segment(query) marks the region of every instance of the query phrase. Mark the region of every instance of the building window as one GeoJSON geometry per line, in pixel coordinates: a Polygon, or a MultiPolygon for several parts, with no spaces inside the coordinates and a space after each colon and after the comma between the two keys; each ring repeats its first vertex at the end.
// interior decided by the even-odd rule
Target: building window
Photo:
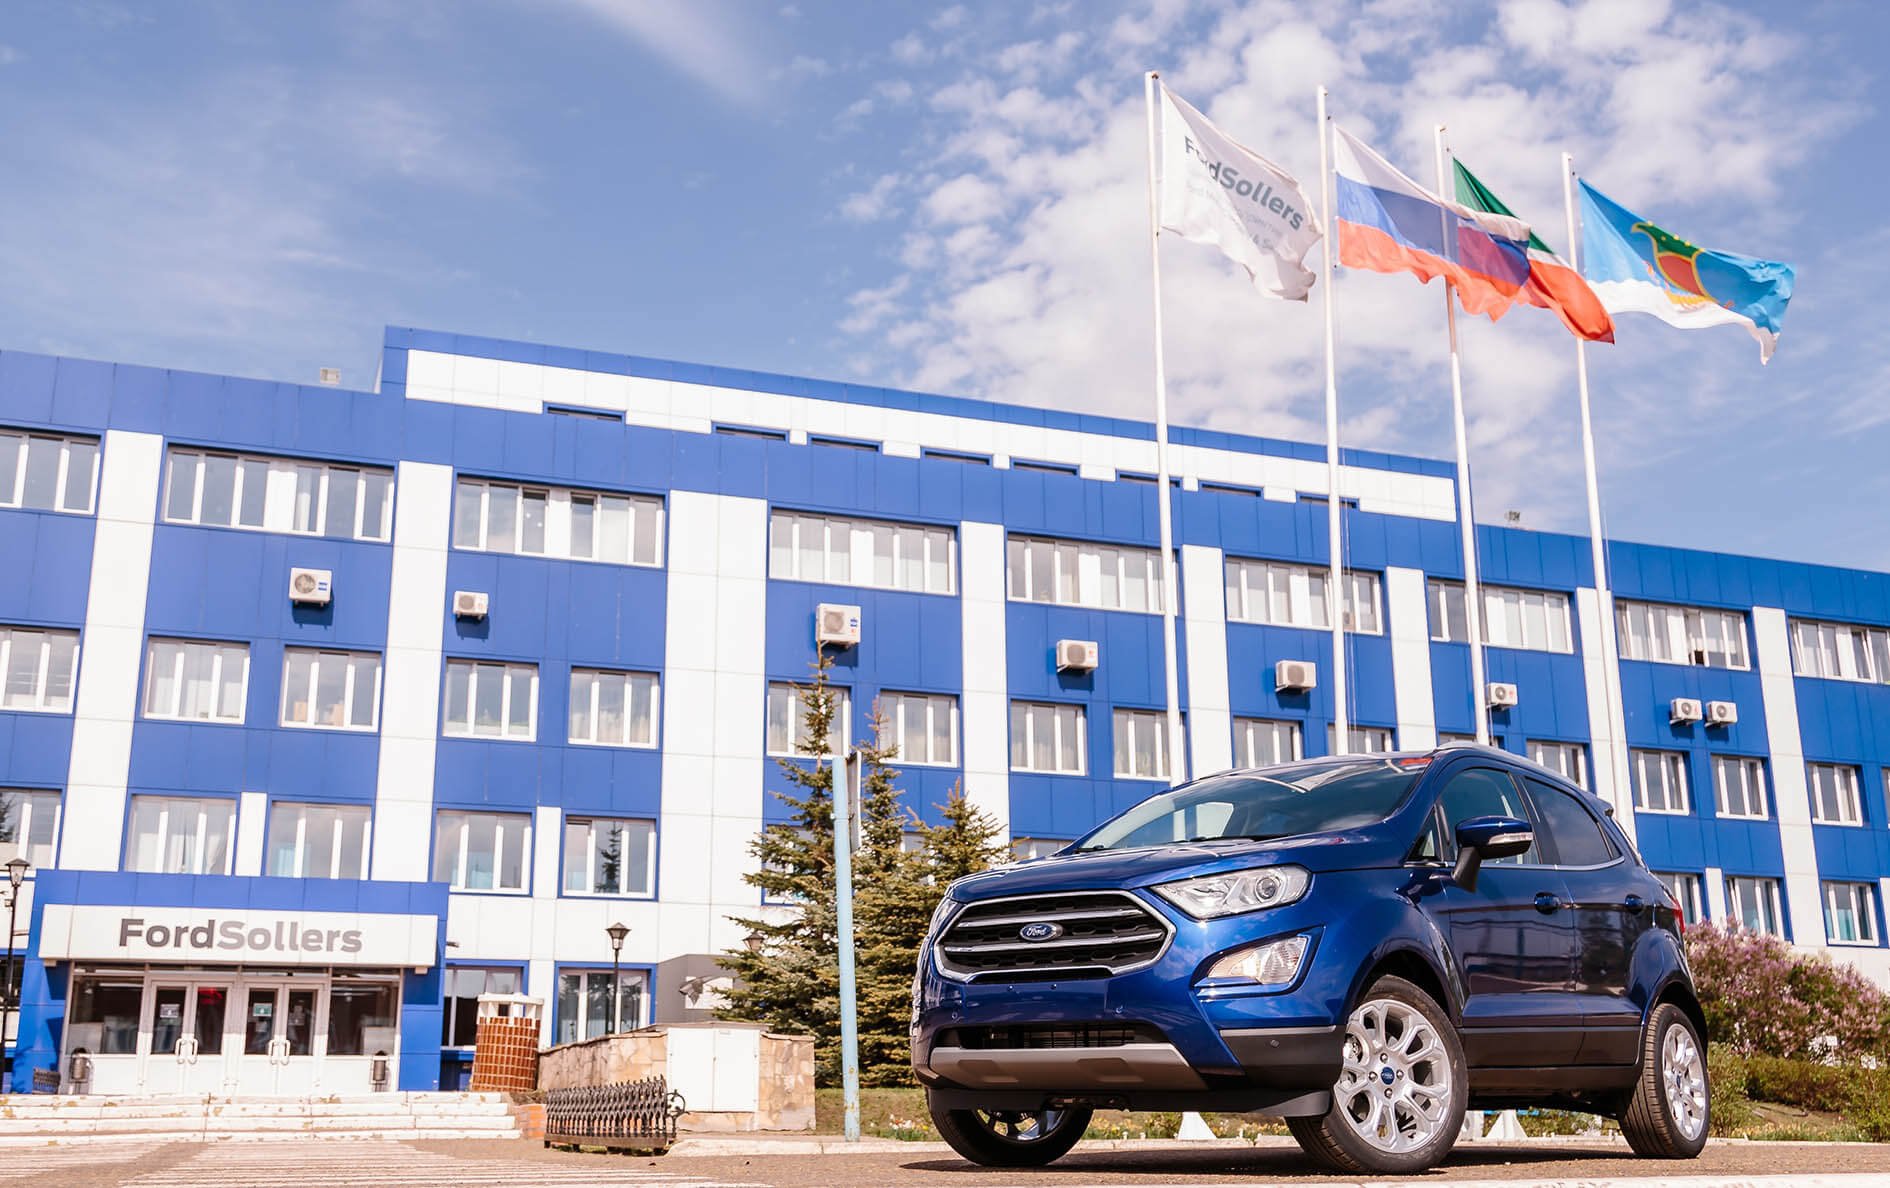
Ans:
{"type": "Polygon", "coordinates": [[[394,476],[390,470],[172,448],[169,454],[164,516],[167,522],[279,531],[365,541],[385,541],[390,539],[394,476]]]}
{"type": "Polygon", "coordinates": [[[0,429],[0,507],[6,507],[87,514],[93,510],[98,443],[95,439],[29,435],[16,431],[0,429]]]}
{"type": "Polygon", "coordinates": [[[1714,756],[1712,760],[1717,797],[1717,814],[1722,817],[1761,820],[1769,818],[1764,762],[1756,757],[1714,756]]]}
{"type": "Polygon", "coordinates": [[[1854,826],[1863,824],[1859,791],[1858,769],[1850,766],[1810,762],[1806,767],[1811,796],[1812,819],[1816,823],[1854,826]]]}
{"type": "Polygon", "coordinates": [[[574,895],[616,895],[646,897],[654,894],[656,826],[654,821],[569,817],[564,823],[564,893],[574,895]]]}
{"type": "Polygon", "coordinates": [[[0,673],[4,673],[4,692],[0,696],[0,709],[45,712],[71,712],[79,657],[79,634],[75,631],[0,626],[0,673]]]}
{"type": "Polygon", "coordinates": [[[248,657],[248,645],[153,638],[148,644],[145,681],[144,714],[145,718],[240,723],[244,720],[248,657]]]}
{"type": "Polygon", "coordinates": [[[1666,872],[1654,872],[1656,877],[1667,890],[1678,905],[1682,919],[1687,925],[1695,924],[1704,918],[1701,893],[1701,880],[1699,875],[1688,873],[1666,872]]]}
{"type": "Polygon", "coordinates": [[[433,882],[447,882],[455,891],[525,891],[528,885],[531,818],[523,814],[440,811],[436,825],[433,882]]]}
{"type": "Polygon", "coordinates": [[[1012,853],[1015,861],[1028,861],[1051,856],[1070,844],[1069,840],[1019,837],[1012,840],[1012,853]]]}
{"type": "Polygon", "coordinates": [[[1013,770],[1049,773],[1082,775],[1086,773],[1086,737],[1084,708],[1076,705],[1014,701],[1011,705],[1011,765],[1013,770]]]}
{"type": "Polygon", "coordinates": [[[393,1053],[396,1046],[399,982],[395,980],[357,978],[338,972],[330,986],[326,1054],[330,1056],[366,1056],[380,1052],[393,1053]]]}
{"type": "Polygon", "coordinates": [[[950,595],[955,590],[956,534],[949,528],[883,522],[775,511],[770,521],[770,576],[779,579],[862,586],[950,595]]]}
{"type": "Polygon", "coordinates": [[[523,981],[521,970],[515,967],[448,966],[444,971],[445,991],[444,1047],[470,1048],[475,1045],[479,997],[484,994],[513,995],[521,993],[523,981]]]}
{"type": "Polygon", "coordinates": [[[304,649],[286,649],[280,721],[283,726],[292,726],[371,731],[376,728],[382,661],[378,653],[317,651],[304,649]]]}
{"type": "Polygon", "coordinates": [[[1016,600],[1159,614],[1163,609],[1163,571],[1158,550],[1019,536],[1010,536],[1007,542],[1008,597],[1016,600]]]}
{"type": "Polygon", "coordinates": [[[1636,749],[1630,752],[1635,807],[1639,811],[1668,814],[1684,814],[1690,811],[1687,777],[1687,762],[1685,753],[1636,749]]]}
{"type": "Polygon", "coordinates": [[[129,836],[125,851],[125,870],[140,873],[228,875],[231,871],[236,819],[234,800],[215,798],[187,798],[138,795],[131,798],[129,836]]]}
{"type": "MultiPolygon", "coordinates": [[[[1572,651],[1568,595],[1559,592],[1479,586],[1484,603],[1481,624],[1485,642],[1492,646],[1567,653],[1572,651]]],[[[1467,642],[1469,637],[1464,584],[1433,579],[1427,582],[1427,600],[1429,605],[1430,639],[1439,642],[1467,642]]]]}
{"type": "Polygon", "coordinates": [[[646,748],[655,746],[659,679],[653,674],[584,669],[571,670],[568,741],[577,744],[646,748]]]}
{"type": "Polygon", "coordinates": [[[100,1028],[97,1052],[103,1055],[132,1055],[138,1051],[142,1002],[146,985],[143,973],[139,972],[129,976],[107,977],[86,976],[74,978],[67,1021],[68,1028],[96,1025],[100,1028]]]}
{"type": "Polygon", "coordinates": [[[1784,938],[1778,879],[1729,875],[1726,879],[1728,911],[1733,922],[1750,931],[1764,933],[1784,938]]]}
{"type": "Polygon", "coordinates": [[[1793,619],[1790,625],[1795,675],[1882,683],[1890,680],[1890,632],[1883,628],[1793,619]]]}
{"type": "Polygon", "coordinates": [[[453,526],[453,545],[462,549],[647,566],[661,564],[663,503],[657,498],[502,483],[461,478],[456,485],[453,526]]]}
{"type": "MultiPolygon", "coordinates": [[[[1354,755],[1387,753],[1395,750],[1394,731],[1389,728],[1362,726],[1348,726],[1348,754],[1354,755]]],[[[1332,723],[1327,723],[1327,755],[1337,754],[1336,737],[1336,726],[1332,723]]]]}
{"type": "Polygon", "coordinates": [[[896,747],[895,758],[902,764],[948,766],[957,763],[957,699],[949,695],[905,693],[882,693],[877,704],[896,747]]]}
{"type": "Polygon", "coordinates": [[[361,879],[366,877],[371,825],[369,808],[364,805],[335,805],[276,802],[270,806],[267,874],[274,877],[343,879],[361,879]]]}
{"type": "Polygon", "coordinates": [[[1529,759],[1556,772],[1579,787],[1587,788],[1586,775],[1585,752],[1582,744],[1530,740],[1527,744],[1529,759]]]}
{"type": "Polygon", "coordinates": [[[1834,944],[1878,945],[1877,925],[1873,890],[1870,884],[1847,882],[1824,882],[1822,886],[1825,915],[1825,926],[1828,942],[1834,944]]]}
{"type": "MultiPolygon", "coordinates": [[[[1326,569],[1301,565],[1229,558],[1224,566],[1228,617],[1229,621],[1312,628],[1330,627],[1326,569]]],[[[1376,635],[1382,631],[1380,586],[1378,574],[1347,570],[1344,576],[1346,630],[1376,635]]]]}
{"type": "Polygon", "coordinates": [[[1302,731],[1299,722],[1255,719],[1235,719],[1234,724],[1235,759],[1239,766],[1250,768],[1290,762],[1303,757],[1302,731]]]}
{"type": "Polygon", "coordinates": [[[619,972],[614,996],[611,970],[565,970],[559,974],[557,1008],[557,1043],[563,1043],[634,1030],[644,1023],[647,973],[638,969],[619,972]],[[617,1011],[616,1025],[610,1025],[614,998],[617,1011]]]}
{"type": "Polygon", "coordinates": [[[53,867],[61,803],[60,793],[55,790],[0,789],[0,867],[16,857],[25,859],[37,869],[53,867]]]}
{"type": "Polygon", "coordinates": [[[1616,602],[1618,649],[1624,659],[1681,663],[1707,667],[1744,670],[1749,668],[1744,616],[1738,613],[1631,601],[1616,602]]]}
{"type": "MultiPolygon", "coordinates": [[[[771,682],[768,688],[767,725],[767,754],[778,756],[805,756],[803,748],[807,743],[806,706],[803,688],[788,682],[771,682]]],[[[843,687],[829,685],[828,689],[833,698],[829,738],[830,750],[836,754],[846,754],[850,748],[850,693],[843,687]]]]}
{"type": "Polygon", "coordinates": [[[447,735],[530,741],[535,737],[537,670],[534,665],[454,659],[446,663],[445,731],[447,735]]]}
{"type": "Polygon", "coordinates": [[[1116,708],[1111,716],[1114,753],[1114,774],[1121,778],[1167,780],[1169,770],[1166,714],[1161,711],[1116,708]]]}

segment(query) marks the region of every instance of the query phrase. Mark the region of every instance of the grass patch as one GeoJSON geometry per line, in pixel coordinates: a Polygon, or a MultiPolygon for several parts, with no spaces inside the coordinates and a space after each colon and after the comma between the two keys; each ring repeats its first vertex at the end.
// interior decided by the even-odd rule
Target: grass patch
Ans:
{"type": "MultiPolygon", "coordinates": [[[[860,1093],[860,1127],[862,1135],[908,1141],[941,1141],[926,1109],[923,1090],[916,1088],[861,1088],[860,1093]]],[[[1097,1111],[1084,1137],[1094,1139],[1173,1138],[1178,1131],[1182,1115],[1173,1112],[1097,1111]]],[[[1253,1137],[1263,1134],[1285,1135],[1286,1127],[1277,1119],[1245,1115],[1208,1113],[1203,1117],[1217,1137],[1253,1137]]],[[[824,1135],[844,1134],[844,1090],[816,1089],[816,1133],[824,1135]]]]}

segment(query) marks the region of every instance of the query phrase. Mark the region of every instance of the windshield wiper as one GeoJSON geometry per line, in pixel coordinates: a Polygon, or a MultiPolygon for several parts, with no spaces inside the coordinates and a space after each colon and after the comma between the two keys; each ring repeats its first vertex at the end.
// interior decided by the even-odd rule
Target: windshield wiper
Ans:
{"type": "Polygon", "coordinates": [[[1224,835],[1202,836],[1185,839],[1183,842],[1173,844],[1188,844],[1221,841],[1258,841],[1275,840],[1289,836],[1288,834],[1226,834],[1224,835]]]}

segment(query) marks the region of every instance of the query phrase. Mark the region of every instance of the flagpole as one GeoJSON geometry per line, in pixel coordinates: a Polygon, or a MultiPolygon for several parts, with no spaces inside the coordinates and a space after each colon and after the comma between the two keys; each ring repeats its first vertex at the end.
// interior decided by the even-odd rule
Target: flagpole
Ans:
{"type": "Polygon", "coordinates": [[[1324,233],[1321,237],[1326,380],[1325,397],[1328,485],[1329,590],[1328,612],[1332,636],[1333,755],[1350,753],[1348,688],[1344,625],[1344,594],[1342,560],[1342,517],[1336,371],[1333,240],[1336,231],[1333,212],[1333,173],[1330,160],[1330,132],[1326,87],[1317,89],[1317,116],[1320,138],[1321,187],[1324,233]]]}
{"type": "MultiPolygon", "coordinates": [[[[1613,729],[1621,703],[1617,639],[1599,497],[1598,479],[1584,338],[1575,336],[1580,417],[1589,523],[1600,632],[1605,659],[1604,676],[1604,707],[1611,736],[1608,755],[1612,799],[1617,807],[1616,819],[1632,837],[1634,832],[1630,798],[1622,796],[1627,786],[1622,779],[1625,742],[1613,729]]],[[[1566,226],[1571,262],[1578,276],[1581,272],[1581,245],[1574,194],[1574,171],[1571,153],[1563,152],[1562,163],[1566,226]]]]}
{"type": "MultiPolygon", "coordinates": [[[[1477,574],[1475,530],[1467,444],[1467,435],[1453,284],[1446,276],[1444,289],[1449,342],[1459,510],[1465,578],[1465,608],[1471,660],[1472,705],[1476,742],[1488,745],[1490,738],[1486,708],[1482,620],[1482,601],[1477,574]]],[[[1444,136],[1446,126],[1439,124],[1433,128],[1439,197],[1445,197],[1449,191],[1444,136]]],[[[1451,212],[1446,207],[1442,213],[1445,251],[1452,240],[1451,212]]]]}
{"type": "Polygon", "coordinates": [[[1163,583],[1162,598],[1166,703],[1171,785],[1185,782],[1188,764],[1179,706],[1176,612],[1179,591],[1174,557],[1165,376],[1159,260],[1160,212],[1156,173],[1157,163],[1157,71],[1148,71],[1145,76],[1148,123],[1148,158],[1154,339],[1158,518],[1163,583]]]}

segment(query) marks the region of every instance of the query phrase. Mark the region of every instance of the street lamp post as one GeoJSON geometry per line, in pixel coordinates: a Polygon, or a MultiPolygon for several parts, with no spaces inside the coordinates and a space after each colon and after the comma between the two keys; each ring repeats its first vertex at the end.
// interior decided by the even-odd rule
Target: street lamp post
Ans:
{"type": "Polygon", "coordinates": [[[612,1016],[607,1034],[613,1034],[617,1032],[621,1016],[620,954],[623,943],[630,929],[619,921],[607,927],[606,931],[610,939],[613,952],[613,977],[611,1003],[612,1016]]]}
{"type": "MultiPolygon", "coordinates": [[[[17,905],[24,879],[30,864],[23,857],[15,857],[6,864],[7,878],[10,885],[5,973],[0,982],[0,1058],[6,1055],[6,1039],[14,995],[14,945],[17,905]]],[[[5,1059],[0,1059],[0,1092],[6,1092],[6,1076],[10,1069],[5,1059]]]]}

